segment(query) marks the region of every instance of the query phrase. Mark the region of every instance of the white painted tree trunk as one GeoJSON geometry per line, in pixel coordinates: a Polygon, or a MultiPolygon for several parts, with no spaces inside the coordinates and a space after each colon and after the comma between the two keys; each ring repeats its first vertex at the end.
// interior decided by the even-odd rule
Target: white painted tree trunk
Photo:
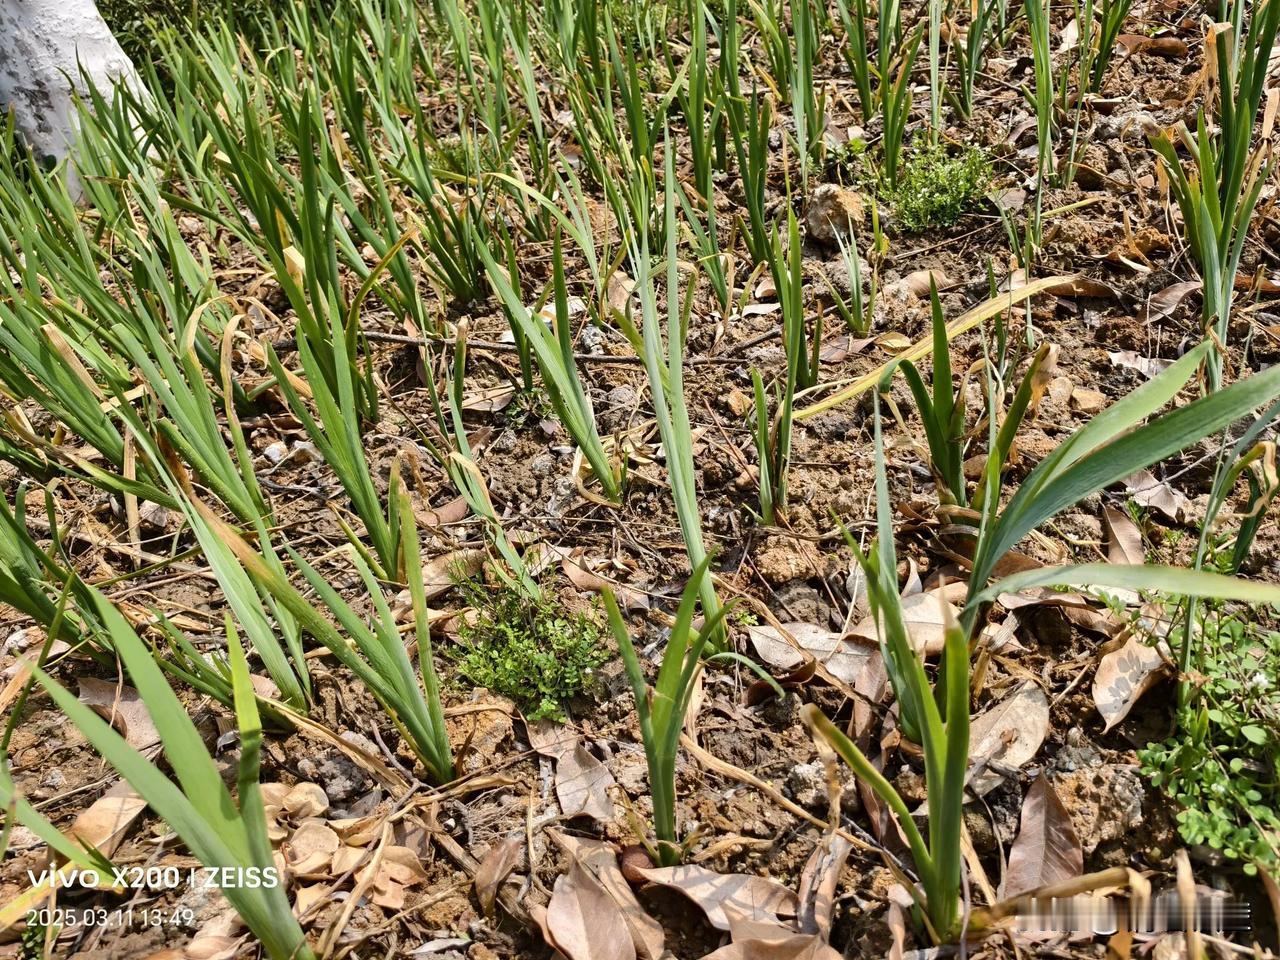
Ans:
{"type": "MultiPolygon", "coordinates": [[[[76,142],[77,122],[73,93],[85,95],[82,67],[98,88],[106,92],[115,81],[136,81],[136,71],[97,10],[95,0],[0,0],[0,111],[14,110],[16,129],[35,156],[47,162],[64,160],[71,153],[76,142]]],[[[78,194],[74,172],[68,169],[69,186],[78,194]]]]}

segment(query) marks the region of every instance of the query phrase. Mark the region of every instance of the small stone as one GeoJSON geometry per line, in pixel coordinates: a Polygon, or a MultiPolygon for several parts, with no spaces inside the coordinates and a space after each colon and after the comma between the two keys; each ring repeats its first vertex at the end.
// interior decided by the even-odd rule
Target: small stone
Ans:
{"type": "Polygon", "coordinates": [[[552,454],[544,452],[533,458],[529,465],[529,469],[532,475],[536,477],[545,477],[550,475],[556,468],[556,459],[552,454]]]}
{"type": "Polygon", "coordinates": [[[598,327],[588,324],[582,330],[579,336],[579,344],[583,352],[594,354],[603,352],[605,333],[598,327]]]}
{"type": "Polygon", "coordinates": [[[1143,822],[1143,783],[1134,769],[1126,765],[1090,763],[1091,757],[1084,751],[1080,751],[1058,767],[1075,766],[1055,779],[1055,789],[1069,813],[1085,854],[1090,855],[1101,843],[1123,839],[1143,822]]]}
{"type": "Polygon", "coordinates": [[[835,244],[838,238],[847,237],[861,221],[863,216],[863,206],[861,198],[856,192],[835,184],[826,183],[818,186],[809,201],[806,212],[807,235],[811,239],[822,243],[835,244]]]}
{"type": "Polygon", "coordinates": [[[1088,388],[1076,387],[1071,393],[1071,406],[1079,412],[1089,415],[1097,414],[1106,406],[1107,398],[1104,393],[1088,388]]]}
{"type": "Polygon", "coordinates": [[[827,794],[824,769],[820,761],[795,765],[787,775],[786,785],[795,802],[806,808],[818,807],[826,802],[827,794]]]}

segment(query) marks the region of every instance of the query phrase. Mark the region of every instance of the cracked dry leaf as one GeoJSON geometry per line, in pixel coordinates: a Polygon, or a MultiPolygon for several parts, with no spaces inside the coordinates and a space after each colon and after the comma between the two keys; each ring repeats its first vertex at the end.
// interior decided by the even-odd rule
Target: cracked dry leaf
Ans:
{"type": "Polygon", "coordinates": [[[300,782],[291,789],[280,802],[281,808],[292,817],[300,820],[319,817],[329,809],[329,799],[323,788],[316,784],[307,782],[300,782]]]}
{"type": "Polygon", "coordinates": [[[545,929],[550,945],[558,950],[569,960],[636,960],[636,950],[621,910],[601,885],[576,858],[571,861],[569,871],[557,878],[545,915],[545,929]]]}
{"type": "Polygon", "coordinates": [[[586,816],[601,822],[613,820],[614,806],[607,789],[615,782],[607,767],[578,742],[572,750],[564,754],[556,763],[555,790],[564,815],[571,819],[578,816],[586,816]]]}
{"type": "Polygon", "coordinates": [[[1110,730],[1126,716],[1142,695],[1162,679],[1169,671],[1168,663],[1158,648],[1145,644],[1138,636],[1133,636],[1121,645],[1104,654],[1099,663],[1095,675],[1092,693],[1097,709],[1105,722],[1104,733],[1110,730]]]}
{"type": "Polygon", "coordinates": [[[79,699],[114,726],[132,747],[141,750],[159,743],[159,734],[139,694],[134,688],[94,678],[82,678],[79,682],[79,699]]]}
{"type": "Polygon", "coordinates": [[[886,292],[899,293],[908,293],[916,297],[926,297],[930,294],[931,281],[940,290],[950,284],[950,279],[941,269],[922,269],[910,273],[901,279],[889,285],[886,292]]]}
{"type": "Polygon", "coordinates": [[[1148,300],[1144,310],[1140,315],[1143,322],[1150,323],[1160,320],[1172,314],[1187,296],[1202,289],[1202,281],[1197,280],[1174,283],[1153,294],[1148,300]]]}
{"type": "Polygon", "coordinates": [[[1144,469],[1132,475],[1125,480],[1126,490],[1137,505],[1156,511],[1174,523],[1183,523],[1187,518],[1192,503],[1186,496],[1166,482],[1158,480],[1150,471],[1144,469]]]}
{"type": "Polygon", "coordinates": [[[646,880],[679,891],[702,909],[708,920],[715,928],[726,932],[731,929],[730,911],[736,916],[752,920],[777,922],[796,917],[799,897],[793,892],[775,881],[760,876],[741,874],[722,874],[697,866],[688,864],[674,867],[637,868],[635,873],[646,880]]]}
{"type": "Polygon", "coordinates": [[[1107,538],[1107,561],[1114,564],[1139,565],[1145,564],[1145,554],[1142,535],[1137,525],[1126,512],[1107,506],[1103,512],[1103,520],[1107,538]]]}
{"type": "Polygon", "coordinates": [[[1108,356],[1113,365],[1124,367],[1135,370],[1148,379],[1155,377],[1172,365],[1173,361],[1160,358],[1152,358],[1143,356],[1131,350],[1108,352],[1108,356]]]}
{"type": "Polygon", "coordinates": [[[970,732],[970,763],[980,767],[970,775],[969,789],[975,796],[982,796],[1003,782],[1004,776],[991,768],[992,762],[1004,768],[1017,769],[1034,757],[1047,736],[1049,728],[1049,703],[1044,691],[1035,683],[1027,681],[1001,701],[973,720],[970,732]]]}
{"type": "Polygon", "coordinates": [[[556,760],[555,788],[564,816],[571,819],[578,816],[587,816],[606,823],[613,818],[614,806],[607,790],[615,781],[608,769],[583,746],[577,734],[564,725],[543,719],[531,724],[526,722],[530,745],[538,753],[556,760]]]}
{"type": "Polygon", "coordinates": [[[1019,832],[1013,843],[999,893],[1001,899],[1015,897],[1048,885],[1075,878],[1083,873],[1083,850],[1073,827],[1070,816],[1046,775],[1042,772],[1029,790],[1022,806],[1019,832]]]}
{"type": "Polygon", "coordinates": [[[327,875],[334,855],[338,850],[341,843],[337,833],[321,820],[308,820],[301,823],[283,847],[286,863],[293,874],[304,877],[321,877],[327,875]]]}
{"type": "Polygon", "coordinates": [[[334,876],[341,876],[355,869],[365,859],[367,852],[366,848],[354,846],[344,843],[333,855],[331,866],[331,871],[334,876]]]}
{"type": "Polygon", "coordinates": [[[384,848],[381,855],[376,861],[358,871],[355,876],[357,886],[363,885],[372,874],[371,900],[376,905],[393,910],[401,910],[405,904],[405,889],[423,882],[427,877],[421,866],[418,854],[410,848],[397,845],[390,845],[384,848]]]}
{"type": "MultiPolygon", "coordinates": [[[[422,575],[426,601],[433,600],[453,588],[459,578],[469,578],[479,571],[484,562],[486,555],[484,550],[467,548],[457,550],[435,557],[423,564],[422,575]]],[[[394,612],[398,621],[402,621],[410,613],[412,606],[408,589],[396,594],[394,612]]]]}

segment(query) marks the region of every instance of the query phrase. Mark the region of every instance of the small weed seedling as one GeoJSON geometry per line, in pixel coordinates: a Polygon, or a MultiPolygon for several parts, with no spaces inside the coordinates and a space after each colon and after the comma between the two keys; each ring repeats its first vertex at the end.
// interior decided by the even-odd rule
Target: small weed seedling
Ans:
{"type": "Polygon", "coordinates": [[[596,620],[586,612],[570,613],[544,588],[538,601],[531,602],[522,594],[504,585],[492,590],[471,579],[458,579],[457,586],[477,616],[458,630],[461,647],[460,672],[471,682],[513,700],[530,721],[546,718],[564,720],[563,703],[590,688],[594,671],[608,659],[596,620]]]}
{"type": "Polygon", "coordinates": [[[1168,791],[1184,807],[1176,814],[1180,832],[1186,844],[1206,844],[1253,875],[1260,868],[1274,872],[1280,865],[1280,786],[1280,691],[1274,679],[1280,675],[1280,633],[1265,630],[1238,614],[1225,615],[1206,609],[1199,623],[1200,682],[1196,704],[1180,712],[1178,734],[1165,742],[1153,744],[1139,754],[1145,771],[1154,786],[1168,791]]]}
{"type": "Polygon", "coordinates": [[[942,146],[931,146],[914,153],[901,168],[897,186],[891,193],[890,198],[895,221],[906,230],[917,232],[933,227],[946,227],[951,225],[984,194],[991,178],[990,163],[982,150],[967,148],[952,156],[942,146]]]}

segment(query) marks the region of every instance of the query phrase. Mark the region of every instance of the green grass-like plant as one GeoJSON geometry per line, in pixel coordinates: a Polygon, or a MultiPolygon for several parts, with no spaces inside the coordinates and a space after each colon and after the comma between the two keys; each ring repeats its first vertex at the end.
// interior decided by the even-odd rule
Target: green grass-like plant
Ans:
{"type": "MultiPolygon", "coordinates": [[[[146,646],[116,607],[95,592],[96,616],[136,687],[157,730],[176,783],[125,741],[108,723],[42,670],[34,668],[35,678],[95,748],[147,802],[205,866],[276,872],[258,780],[262,731],[248,667],[235,630],[227,621],[227,638],[240,750],[236,781],[238,797],[233,799],[201,736],[146,646]]],[[[286,894],[283,875],[273,885],[232,884],[221,891],[273,960],[310,960],[314,955],[294,915],[286,894]]],[[[7,771],[0,774],[0,804],[76,865],[95,866],[100,859],[66,838],[16,793],[7,771]]]]}
{"type": "Polygon", "coordinates": [[[700,630],[694,631],[693,622],[704,580],[708,572],[709,559],[704,559],[695,569],[683,592],[655,683],[649,685],[634,644],[612,593],[605,590],[604,599],[610,626],[621,653],[634,694],[642,739],[645,749],[653,807],[656,858],[662,865],[675,865],[684,858],[676,820],[675,769],[679,740],[687,712],[696,688],[695,683],[709,639],[720,629],[727,607],[720,607],[705,618],[700,630]]]}

